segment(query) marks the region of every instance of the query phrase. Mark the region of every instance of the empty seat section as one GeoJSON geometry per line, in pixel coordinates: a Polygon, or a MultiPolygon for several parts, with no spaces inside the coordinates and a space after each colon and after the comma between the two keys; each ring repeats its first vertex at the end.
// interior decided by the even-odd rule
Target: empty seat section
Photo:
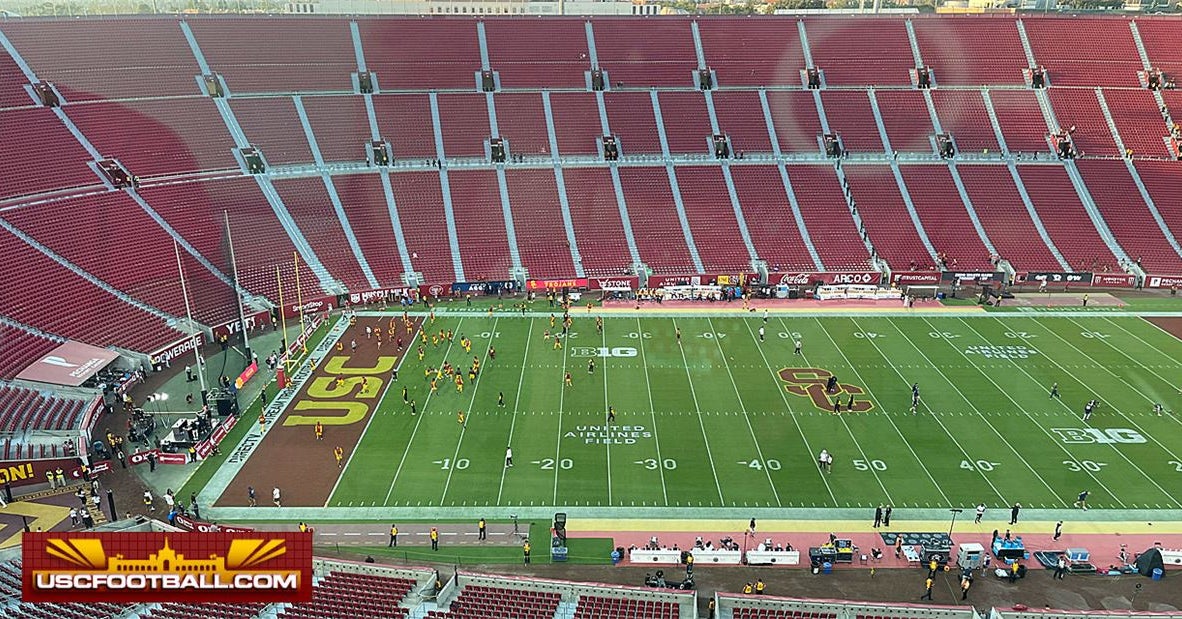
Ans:
{"type": "Polygon", "coordinates": [[[863,269],[867,267],[869,256],[844,198],[841,186],[832,165],[801,165],[787,167],[807,230],[826,270],[839,270],[847,268],[863,269]]]}
{"type": "Polygon", "coordinates": [[[574,619],[678,619],[680,615],[680,609],[676,603],[664,601],[639,599],[615,598],[585,595],[580,595],[573,615],[574,619]]]}
{"type": "Polygon", "coordinates": [[[354,291],[367,290],[371,288],[352,250],[322,179],[318,177],[290,179],[278,179],[274,181],[274,187],[305,238],[333,278],[344,283],[347,288],[354,291]]]}
{"type": "Polygon", "coordinates": [[[345,572],[333,572],[317,581],[313,589],[313,598],[311,602],[293,604],[279,613],[279,617],[296,619],[350,616],[363,616],[378,619],[401,619],[409,615],[409,611],[399,606],[415,583],[410,580],[385,576],[356,574],[345,572]]]}
{"type": "Polygon", "coordinates": [[[423,273],[426,280],[431,283],[449,283],[457,280],[453,265],[439,176],[434,172],[404,172],[390,175],[391,181],[407,246],[414,268],[423,273]]]}
{"type": "Polygon", "coordinates": [[[200,70],[176,20],[124,17],[113,19],[102,18],[53,21],[34,21],[8,20],[3,23],[3,32],[40,80],[52,82],[67,101],[74,101],[200,94],[197,80],[200,70]]]}
{"type": "Polygon", "coordinates": [[[836,19],[820,17],[805,19],[808,42],[813,60],[823,72],[825,85],[832,86],[873,85],[908,85],[912,83],[909,70],[916,68],[904,20],[899,18],[860,17],[854,19],[836,19]]]}
{"type": "Polygon", "coordinates": [[[475,22],[467,19],[425,18],[403,20],[380,17],[356,18],[369,71],[376,73],[381,91],[420,89],[458,89],[475,91],[481,64],[480,47],[475,22]]]}
{"type": "Polygon", "coordinates": [[[211,70],[221,73],[232,93],[344,91],[353,92],[351,74],[357,72],[357,63],[348,20],[339,18],[302,16],[298,19],[249,17],[237,18],[220,16],[211,19],[191,18],[187,20],[211,70]]]}
{"type": "Polygon", "coordinates": [[[687,219],[702,263],[707,272],[725,272],[736,273],[750,268],[751,258],[741,235],[725,181],[720,168],[715,166],[677,167],[676,172],[687,219]]]}
{"type": "Polygon", "coordinates": [[[1178,44],[1178,24],[1175,19],[1137,19],[1138,30],[1152,67],[1163,70],[1176,80],[1182,76],[1182,48],[1178,44]]]}
{"type": "Polygon", "coordinates": [[[852,152],[883,152],[883,146],[874,114],[869,101],[868,94],[864,91],[838,91],[831,90],[821,93],[825,113],[831,131],[838,133],[845,149],[852,152]]]}
{"type": "Polygon", "coordinates": [[[1046,121],[1039,106],[1035,93],[1031,91],[1004,91],[994,90],[989,93],[1008,150],[1013,153],[1045,153],[1050,151],[1050,146],[1047,140],[1048,130],[1046,121]]]}
{"type": "Polygon", "coordinates": [[[1055,245],[1074,271],[1112,271],[1118,268],[1117,260],[1099,235],[1081,202],[1065,170],[1060,166],[1019,166],[1019,174],[1043,224],[1055,245]]]}
{"type": "Polygon", "coordinates": [[[946,267],[956,270],[991,270],[990,253],[979,237],[946,165],[918,166],[901,166],[904,181],[928,238],[937,252],[945,254],[947,259],[946,267]]]}
{"type": "Polygon", "coordinates": [[[498,74],[501,88],[584,88],[587,83],[587,74],[591,69],[588,51],[585,21],[580,19],[549,19],[542,21],[491,17],[484,20],[490,65],[498,74]]]}
{"type": "Polygon", "coordinates": [[[21,264],[21,269],[7,269],[5,278],[0,278],[0,314],[70,338],[100,346],[114,345],[143,352],[153,352],[165,344],[181,338],[182,334],[166,325],[163,319],[144,311],[93,285],[4,230],[0,235],[0,260],[5,264],[21,264]],[[77,299],[70,312],[62,312],[57,303],[46,303],[45,299],[77,299]]]}
{"type": "Polygon", "coordinates": [[[720,131],[729,137],[732,150],[735,154],[748,152],[755,153],[772,153],[772,147],[762,104],[758,93],[750,91],[719,91],[712,95],[716,115],[720,131]]]}
{"type": "Polygon", "coordinates": [[[660,94],[658,99],[661,111],[666,137],[671,154],[705,154],[712,152],[711,139],[711,124],[703,95],[696,92],[686,92],[668,91],[660,94]]]}
{"type": "Polygon", "coordinates": [[[531,277],[568,277],[575,274],[553,170],[509,170],[506,174],[516,239],[523,266],[527,269],[531,277]]]}
{"type": "Polygon", "coordinates": [[[33,105],[33,100],[25,89],[29,81],[6,50],[0,49],[0,108],[33,105]]]}
{"type": "Polygon", "coordinates": [[[322,157],[325,162],[359,162],[367,160],[366,144],[373,140],[364,98],[353,95],[303,97],[302,102],[322,157]]]}
{"type": "MultiPolygon", "coordinates": [[[[228,213],[240,281],[245,288],[277,302],[276,266],[283,280],[286,295],[295,290],[293,255],[295,248],[255,180],[251,178],[234,178],[222,180],[195,182],[141,188],[139,192],[156,211],[184,238],[215,266],[224,272],[230,272],[230,253],[226,244],[223,212],[228,213]]],[[[300,265],[301,286],[306,294],[319,290],[318,281],[301,258],[300,265]]]]}
{"type": "Polygon", "coordinates": [[[131,174],[144,178],[156,175],[188,173],[240,167],[233,155],[235,144],[213,102],[209,98],[193,97],[164,100],[137,100],[114,102],[100,102],[68,107],[69,117],[104,157],[118,159],[131,174]]]}
{"type": "MultiPolygon", "coordinates": [[[[764,260],[773,271],[797,270],[809,271],[817,269],[802,239],[778,170],[771,166],[732,166],[731,172],[750,237],[759,259],[764,260]]],[[[862,247],[860,243],[847,251],[854,253],[862,247]]]]}
{"type": "Polygon", "coordinates": [[[967,193],[975,208],[982,226],[1001,258],[1006,259],[1018,270],[1059,271],[1063,268],[1041,238],[1006,167],[995,165],[959,165],[957,168],[967,193]]]}
{"type": "Polygon", "coordinates": [[[463,587],[459,596],[451,602],[447,611],[429,611],[426,617],[442,617],[460,619],[483,619],[487,617],[513,617],[517,619],[552,619],[558,607],[560,597],[559,593],[507,589],[503,588],[473,585],[463,587]]]}
{"type": "Polygon", "coordinates": [[[466,281],[490,281],[507,279],[513,265],[510,257],[507,235],[497,177],[492,170],[451,171],[449,179],[455,222],[466,281]]]}
{"type": "Polygon", "coordinates": [[[1151,92],[1147,90],[1106,89],[1102,91],[1125,148],[1133,150],[1133,157],[1170,157],[1170,152],[1165,138],[1169,135],[1169,128],[1151,92]]]}
{"type": "Polygon", "coordinates": [[[596,95],[591,93],[571,92],[555,92],[550,94],[551,109],[559,154],[595,154],[599,151],[597,146],[604,135],[596,95]]]}
{"type": "Polygon", "coordinates": [[[387,287],[397,287],[402,285],[401,275],[404,270],[383,188],[379,176],[368,175],[338,175],[333,178],[333,182],[363,254],[379,283],[387,287]]]}
{"type": "Polygon", "coordinates": [[[650,94],[646,92],[614,92],[605,94],[605,100],[610,129],[617,138],[621,156],[643,154],[660,154],[662,151],[650,94]]]}
{"type": "Polygon", "coordinates": [[[99,177],[86,165],[92,158],[50,110],[45,108],[0,110],[0,152],[0,194],[0,199],[82,186],[99,184],[99,177]]]}
{"type": "Polygon", "coordinates": [[[381,136],[390,142],[395,160],[418,159],[434,159],[437,155],[435,136],[429,97],[423,94],[374,95],[373,102],[381,136]]]}
{"type": "Polygon", "coordinates": [[[921,240],[903,199],[898,185],[890,167],[882,165],[845,166],[845,172],[860,215],[875,249],[880,257],[885,259],[894,269],[926,269],[933,266],[933,260],[921,240]]]}
{"type": "Polygon", "coordinates": [[[720,86],[787,86],[798,87],[802,85],[801,71],[806,68],[796,19],[788,17],[771,17],[758,19],[721,17],[697,22],[707,65],[714,71],[720,86]]]}
{"type": "Polygon", "coordinates": [[[547,155],[550,151],[548,132],[542,97],[537,93],[504,93],[496,95],[494,100],[499,133],[498,137],[507,140],[510,153],[518,155],[547,155]]]}
{"type": "Polygon", "coordinates": [[[1035,17],[1022,18],[1036,62],[1048,70],[1051,86],[1139,86],[1137,72],[1143,68],[1127,20],[1107,18],[1101,19],[1084,18],[1035,17]]]}
{"type": "Polygon", "coordinates": [[[12,379],[30,363],[36,360],[42,355],[57,347],[60,342],[38,335],[24,329],[0,323],[0,379],[12,379]]]}
{"type": "Polygon", "coordinates": [[[446,156],[450,159],[458,157],[487,157],[485,144],[491,134],[490,129],[487,103],[484,94],[440,94],[438,100],[441,128],[446,156]]]}
{"type": "Polygon", "coordinates": [[[236,119],[250,144],[260,149],[268,165],[295,164],[313,164],[314,159],[303,127],[292,99],[288,97],[232,99],[230,105],[236,119]]]}
{"type": "Polygon", "coordinates": [[[564,170],[564,177],[575,234],[584,268],[588,275],[622,275],[634,261],[628,246],[617,199],[609,171],[604,168],[570,168],[564,170]]]}
{"type": "Polygon", "coordinates": [[[943,132],[950,134],[959,151],[969,153],[986,151],[997,152],[1000,148],[980,90],[948,90],[938,89],[932,91],[932,97],[943,132]]]}
{"type": "Polygon", "coordinates": [[[599,65],[607,74],[613,88],[645,88],[663,86],[690,86],[695,84],[693,75],[698,66],[690,20],[673,17],[659,20],[628,18],[598,20],[592,22],[599,65]]]}
{"type": "Polygon", "coordinates": [[[1072,140],[1080,156],[1112,156],[1120,154],[1094,91],[1090,89],[1069,89],[1057,88],[1050,91],[1051,99],[1061,130],[1071,132],[1072,140]]]}
{"type": "Polygon", "coordinates": [[[1164,161],[1137,161],[1135,165],[1144,184],[1160,215],[1175,238],[1182,239],[1182,209],[1178,208],[1178,188],[1182,182],[1182,171],[1176,162],[1164,161]]]}
{"type": "Polygon", "coordinates": [[[933,152],[931,137],[935,132],[923,93],[916,91],[894,91],[882,90],[875,93],[891,147],[894,151],[911,152],[933,152]]]}
{"type": "MultiPolygon", "coordinates": [[[[123,192],[112,192],[103,194],[73,198],[10,210],[5,215],[8,221],[59,255],[133,298],[176,316],[185,316],[185,310],[172,237],[123,192]],[[98,228],[76,226],[79,221],[103,222],[98,228]]],[[[206,324],[219,324],[236,317],[238,313],[232,288],[217,278],[185,251],[180,251],[192,310],[196,319],[206,324]]]]}
{"type": "Polygon", "coordinates": [[[642,260],[657,273],[690,273],[696,271],[690,256],[680,222],[666,170],[662,168],[645,167],[641,168],[623,168],[619,171],[635,240],[642,260]]]}
{"type": "MultiPolygon", "coordinates": [[[[768,91],[767,96],[771,117],[777,140],[783,152],[815,153],[821,151],[819,137],[823,132],[813,93],[800,91],[768,91]]],[[[865,111],[869,111],[868,103],[865,111]]]]}
{"type": "MultiPolygon", "coordinates": [[[[1125,164],[1119,161],[1107,160],[1080,160],[1078,164],[1080,172],[1088,186],[1092,198],[1118,243],[1133,260],[1140,262],[1145,271],[1159,273],[1182,273],[1182,258],[1164,237],[1161,229],[1149,210],[1125,164]]],[[[1177,201],[1160,205],[1172,209],[1177,201]]]]}
{"type": "Polygon", "coordinates": [[[924,64],[932,69],[935,83],[941,85],[976,86],[981,85],[1020,85],[1024,83],[1023,69],[1029,67],[1014,20],[994,15],[984,17],[947,17],[935,19],[911,19],[924,64]]]}

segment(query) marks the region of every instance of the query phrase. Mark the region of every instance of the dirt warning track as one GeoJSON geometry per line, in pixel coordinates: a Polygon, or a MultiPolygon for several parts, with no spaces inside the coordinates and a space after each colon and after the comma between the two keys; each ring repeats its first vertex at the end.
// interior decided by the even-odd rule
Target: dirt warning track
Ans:
{"type": "MultiPolygon", "coordinates": [[[[266,431],[258,446],[216,502],[216,506],[249,506],[248,487],[254,487],[259,507],[272,506],[272,488],[280,487],[283,506],[323,506],[327,501],[342,471],[334,454],[336,447],[342,448],[344,464],[359,443],[367,424],[393,380],[394,371],[414,342],[422,319],[410,318],[410,333],[401,316],[381,317],[358,317],[315,367],[292,402],[266,431]],[[319,440],[314,429],[318,421],[323,426],[323,436],[319,440]],[[404,345],[400,352],[398,345],[399,337],[404,345]],[[366,327],[373,333],[367,337],[366,327]]],[[[259,424],[258,419],[242,419],[241,423],[259,424]]]]}

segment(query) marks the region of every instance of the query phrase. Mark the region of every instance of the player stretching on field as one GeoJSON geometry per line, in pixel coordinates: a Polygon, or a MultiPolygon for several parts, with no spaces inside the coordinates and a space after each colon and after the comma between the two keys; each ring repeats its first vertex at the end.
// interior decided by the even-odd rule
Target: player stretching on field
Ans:
{"type": "Polygon", "coordinates": [[[917,382],[912,384],[912,404],[910,410],[911,413],[916,414],[917,410],[920,400],[920,394],[917,382]]]}

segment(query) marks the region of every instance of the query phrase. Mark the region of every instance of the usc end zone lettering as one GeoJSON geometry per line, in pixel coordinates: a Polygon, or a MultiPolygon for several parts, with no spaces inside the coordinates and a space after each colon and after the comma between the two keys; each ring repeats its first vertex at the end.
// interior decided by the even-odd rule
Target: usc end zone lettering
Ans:
{"type": "Polygon", "coordinates": [[[322,367],[327,376],[316,377],[309,385],[305,397],[296,403],[294,409],[298,414],[290,414],[283,421],[284,426],[315,425],[318,421],[325,425],[348,425],[363,420],[381,395],[385,379],[396,366],[397,357],[379,356],[373,367],[347,367],[350,356],[331,356],[322,367]],[[343,379],[339,387],[336,380],[339,376],[343,379]]]}
{"type": "MultiPolygon", "coordinates": [[[[798,396],[810,398],[815,408],[828,412],[833,411],[832,397],[842,397],[843,411],[849,395],[863,395],[864,389],[854,385],[838,383],[835,391],[831,394],[826,392],[826,384],[833,373],[827,370],[816,368],[784,368],[778,372],[780,379],[788,384],[784,387],[787,392],[798,396]]],[[[873,409],[873,404],[870,400],[855,398],[853,412],[865,412],[873,409]]]]}

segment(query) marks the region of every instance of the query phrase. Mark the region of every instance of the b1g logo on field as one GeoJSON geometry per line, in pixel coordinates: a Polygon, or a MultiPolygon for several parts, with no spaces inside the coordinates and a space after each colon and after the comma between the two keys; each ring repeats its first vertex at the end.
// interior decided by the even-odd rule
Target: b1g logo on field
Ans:
{"type": "Polygon", "coordinates": [[[1075,444],[1095,443],[1102,444],[1139,444],[1146,443],[1147,439],[1140,433],[1132,429],[1118,428],[1101,429],[1097,428],[1052,428],[1051,431],[1057,434],[1064,443],[1075,444]]]}
{"type": "Polygon", "coordinates": [[[613,357],[626,358],[639,356],[636,348],[632,347],[573,347],[569,350],[572,357],[613,357]]]}
{"type": "MultiPolygon", "coordinates": [[[[843,410],[847,410],[845,405],[850,395],[858,396],[864,393],[863,389],[855,385],[837,383],[834,393],[826,392],[826,385],[833,373],[827,370],[816,368],[783,368],[777,373],[783,382],[788,383],[785,389],[793,395],[810,398],[816,409],[828,412],[834,408],[830,397],[836,397],[841,400],[843,410]]],[[[855,399],[853,408],[853,412],[865,412],[873,409],[873,403],[866,399],[855,399]]]]}

